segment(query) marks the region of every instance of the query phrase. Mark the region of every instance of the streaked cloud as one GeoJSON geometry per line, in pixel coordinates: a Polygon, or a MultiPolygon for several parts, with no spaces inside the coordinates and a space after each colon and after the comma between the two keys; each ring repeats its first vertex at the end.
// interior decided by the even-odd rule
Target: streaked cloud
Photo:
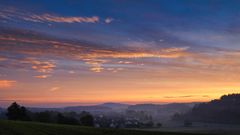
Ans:
{"type": "Polygon", "coordinates": [[[25,16],[23,19],[27,21],[38,22],[47,22],[64,23],[97,23],[99,21],[99,17],[98,16],[86,17],[67,17],[59,16],[48,14],[45,14],[41,15],[35,15],[25,16]]]}
{"type": "Polygon", "coordinates": [[[69,74],[75,74],[76,72],[72,70],[68,71],[69,74]]]}
{"type": "Polygon", "coordinates": [[[191,98],[198,97],[209,98],[209,96],[207,95],[185,95],[181,96],[166,96],[163,98],[191,98]]]}
{"type": "Polygon", "coordinates": [[[17,81],[9,80],[0,80],[0,88],[8,88],[13,86],[16,82],[17,81]]]}
{"type": "MultiPolygon", "coordinates": [[[[194,46],[165,46],[163,47],[151,42],[130,42],[121,48],[109,48],[104,46],[100,46],[89,43],[84,43],[80,41],[76,41],[54,38],[50,38],[46,35],[44,35],[30,31],[13,30],[3,30],[0,34],[0,51],[6,51],[17,54],[24,55],[24,59],[18,59],[18,63],[29,65],[29,67],[42,75],[34,76],[37,78],[47,78],[57,66],[57,63],[53,59],[68,60],[82,62],[88,66],[90,71],[98,73],[103,71],[118,72],[123,70],[117,70],[118,68],[123,69],[128,65],[137,66],[141,65],[145,67],[154,66],[165,66],[185,68],[191,69],[206,70],[226,71],[226,69],[230,70],[239,71],[238,66],[240,64],[239,60],[240,55],[238,50],[231,50],[216,48],[207,48],[209,51],[198,49],[198,51],[194,51],[194,46]],[[140,59],[141,59],[141,62],[135,62],[140,59]],[[159,59],[154,61],[153,59],[159,59]]],[[[0,56],[4,58],[2,62],[6,61],[6,56],[0,56]]]]}
{"type": "Polygon", "coordinates": [[[0,55],[0,61],[5,61],[7,59],[5,57],[1,57],[0,55]]]}
{"type": "Polygon", "coordinates": [[[124,68],[108,68],[105,70],[110,71],[114,73],[116,73],[120,71],[124,70],[124,68]]]}
{"type": "Polygon", "coordinates": [[[49,89],[51,90],[49,91],[53,92],[57,91],[61,88],[59,87],[53,87],[49,89]]]}
{"type": "Polygon", "coordinates": [[[44,79],[49,77],[49,75],[38,75],[33,77],[40,79],[44,79]]]}
{"type": "Polygon", "coordinates": [[[118,61],[119,64],[131,64],[133,62],[129,61],[118,61]]]}
{"type": "MultiPolygon", "coordinates": [[[[100,17],[98,16],[64,16],[48,13],[37,14],[35,13],[25,11],[14,8],[4,8],[0,9],[0,18],[13,21],[17,19],[20,20],[28,21],[38,23],[97,23],[101,21],[100,17]]],[[[109,23],[111,23],[114,19],[110,17],[106,18],[102,18],[102,22],[109,23]]]]}
{"type": "Polygon", "coordinates": [[[120,62],[116,64],[133,64],[128,59],[150,58],[161,58],[174,59],[182,57],[186,57],[192,53],[188,52],[189,47],[169,47],[147,48],[141,49],[135,48],[123,47],[122,49],[114,48],[109,49],[109,48],[102,46],[102,47],[90,44],[84,44],[80,41],[72,41],[61,39],[45,38],[48,36],[35,33],[29,31],[27,32],[19,30],[17,31],[13,30],[11,33],[11,30],[4,30],[0,36],[1,42],[0,51],[7,51],[11,50],[12,54],[14,52],[22,55],[26,55],[26,57],[20,61],[21,63],[30,64],[32,69],[40,73],[50,73],[56,67],[56,63],[48,59],[47,61],[38,58],[45,57],[55,57],[63,59],[68,59],[76,61],[81,61],[85,63],[90,66],[89,70],[95,72],[100,72],[104,70],[104,66],[103,65],[116,63],[112,61],[123,59],[127,59],[126,62],[120,62]],[[33,35],[39,35],[37,36],[31,36],[33,35]],[[19,43],[21,45],[15,45],[19,43]]]}

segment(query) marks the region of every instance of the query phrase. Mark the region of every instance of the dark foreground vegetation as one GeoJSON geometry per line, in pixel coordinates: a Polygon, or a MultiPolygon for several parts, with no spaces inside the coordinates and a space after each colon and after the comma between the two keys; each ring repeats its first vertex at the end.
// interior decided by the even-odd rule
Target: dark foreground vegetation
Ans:
{"type": "Polygon", "coordinates": [[[109,129],[97,128],[85,127],[69,125],[52,124],[40,123],[32,122],[14,121],[4,120],[0,120],[0,135],[186,135],[202,135],[200,134],[179,133],[162,132],[152,131],[127,130],[121,129],[109,129]]]}

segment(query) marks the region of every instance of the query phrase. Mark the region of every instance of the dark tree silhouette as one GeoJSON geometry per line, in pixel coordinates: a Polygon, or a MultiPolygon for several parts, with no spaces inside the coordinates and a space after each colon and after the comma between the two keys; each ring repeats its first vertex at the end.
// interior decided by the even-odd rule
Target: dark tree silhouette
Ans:
{"type": "Polygon", "coordinates": [[[37,121],[41,122],[45,122],[49,123],[52,122],[51,116],[51,112],[47,111],[43,112],[38,112],[33,114],[34,116],[34,120],[37,121]]]}
{"type": "Polygon", "coordinates": [[[82,125],[85,126],[94,126],[94,119],[92,115],[90,114],[86,114],[84,115],[80,118],[80,120],[82,125]]]}
{"type": "Polygon", "coordinates": [[[62,124],[79,125],[77,124],[79,124],[78,120],[72,117],[68,117],[63,115],[64,114],[59,113],[58,112],[57,116],[56,120],[57,118],[57,123],[62,124]]]}
{"type": "Polygon", "coordinates": [[[25,121],[30,120],[27,114],[27,109],[24,107],[19,105],[15,102],[11,104],[7,109],[7,114],[6,114],[9,120],[21,120],[25,121]]]}
{"type": "Polygon", "coordinates": [[[13,120],[28,121],[28,120],[41,122],[52,123],[67,124],[74,125],[78,125],[80,124],[84,126],[94,126],[94,120],[93,116],[89,113],[84,111],[80,114],[78,114],[74,112],[66,113],[62,113],[55,111],[36,112],[31,112],[27,110],[24,106],[21,106],[15,102],[14,102],[7,108],[7,112],[6,115],[9,120],[13,120]]]}

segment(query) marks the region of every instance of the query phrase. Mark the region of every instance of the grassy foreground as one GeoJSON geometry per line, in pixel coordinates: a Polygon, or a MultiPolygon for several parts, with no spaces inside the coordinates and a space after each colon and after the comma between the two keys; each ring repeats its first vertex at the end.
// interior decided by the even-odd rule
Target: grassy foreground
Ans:
{"type": "MultiPolygon", "coordinates": [[[[161,132],[141,131],[133,130],[113,129],[112,129],[91,128],[78,126],[64,125],[50,124],[31,122],[9,121],[5,120],[1,120],[0,123],[0,135],[183,135],[187,133],[177,133],[161,132]]],[[[189,135],[196,135],[194,134],[186,134],[189,135]]]]}

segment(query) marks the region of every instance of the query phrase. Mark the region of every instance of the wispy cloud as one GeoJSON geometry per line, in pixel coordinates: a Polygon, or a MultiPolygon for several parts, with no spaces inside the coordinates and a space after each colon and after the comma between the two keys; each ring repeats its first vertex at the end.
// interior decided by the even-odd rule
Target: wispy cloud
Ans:
{"type": "Polygon", "coordinates": [[[208,98],[210,96],[206,95],[185,95],[181,96],[166,96],[163,98],[187,98],[200,97],[208,98]]]}
{"type": "Polygon", "coordinates": [[[114,73],[116,73],[125,69],[122,68],[108,68],[105,70],[110,71],[114,73]]]}
{"type": "Polygon", "coordinates": [[[119,61],[116,63],[123,64],[131,64],[133,62],[129,61],[119,61]]]}
{"type": "Polygon", "coordinates": [[[1,57],[0,55],[0,61],[5,61],[7,59],[5,57],[1,57]]]}
{"type": "Polygon", "coordinates": [[[48,78],[50,75],[38,75],[33,77],[36,77],[34,78],[43,79],[48,78]]]}
{"type": "Polygon", "coordinates": [[[99,17],[98,16],[86,17],[67,17],[54,15],[48,14],[45,14],[41,15],[35,15],[25,16],[23,19],[27,21],[38,22],[47,22],[64,23],[97,23],[99,21],[99,17]]]}
{"type": "Polygon", "coordinates": [[[61,88],[59,87],[54,87],[50,88],[51,93],[52,92],[57,91],[61,88]]]}
{"type": "MultiPolygon", "coordinates": [[[[35,13],[24,11],[14,8],[2,8],[4,9],[0,9],[0,18],[13,21],[17,19],[20,20],[28,21],[38,23],[96,23],[100,22],[100,17],[98,16],[64,16],[48,13],[37,14],[35,13]]],[[[108,24],[109,23],[110,23],[115,19],[108,17],[110,18],[102,18],[102,21],[108,24]]]]}
{"type": "Polygon", "coordinates": [[[8,88],[13,86],[16,82],[17,81],[9,80],[0,80],[0,88],[8,88]]]}
{"type": "MultiPolygon", "coordinates": [[[[11,50],[13,52],[24,55],[27,55],[27,58],[23,59],[21,63],[31,64],[31,68],[38,72],[46,74],[52,71],[56,66],[55,62],[40,60],[36,59],[37,57],[50,56],[74,60],[78,60],[82,61],[88,65],[90,65],[90,70],[94,72],[100,72],[104,70],[103,65],[108,63],[112,64],[114,60],[127,59],[150,58],[161,58],[174,59],[191,55],[188,51],[189,47],[175,47],[153,48],[146,48],[142,49],[134,48],[130,48],[127,46],[120,49],[116,48],[112,48],[110,49],[103,46],[102,47],[89,44],[82,44],[84,43],[73,41],[75,42],[59,39],[54,39],[48,38],[48,39],[44,36],[40,34],[35,33],[34,35],[39,35],[33,37],[31,32],[23,32],[24,34],[20,31],[14,31],[10,32],[7,30],[0,35],[1,42],[0,51],[7,51],[11,50]],[[15,43],[22,43],[21,46],[17,45],[15,43]],[[25,36],[18,36],[23,35],[25,36]]],[[[117,65],[130,64],[132,62],[121,62],[117,65]]]]}
{"type": "MultiPolygon", "coordinates": [[[[176,47],[172,46],[165,46],[163,47],[152,44],[151,43],[149,48],[148,42],[134,43],[133,44],[129,43],[128,45],[121,48],[109,48],[104,46],[100,46],[89,43],[87,44],[80,41],[74,41],[55,38],[51,38],[45,35],[29,31],[8,29],[0,31],[0,51],[5,52],[23,55],[23,58],[13,61],[14,63],[19,62],[23,68],[24,67],[29,66],[33,70],[42,74],[34,77],[39,78],[45,78],[49,77],[58,64],[55,60],[56,59],[68,60],[82,62],[88,66],[90,71],[99,73],[103,71],[116,72],[122,71],[127,66],[139,66],[140,64],[146,66],[162,66],[166,65],[170,67],[189,68],[189,69],[206,70],[203,72],[208,72],[207,70],[223,71],[225,72],[231,70],[238,72],[240,64],[239,60],[240,56],[239,50],[231,50],[212,48],[205,48],[205,50],[201,50],[195,51],[194,48],[186,46],[180,46],[176,47]],[[141,60],[141,62],[136,62],[137,60],[141,60]]],[[[2,63],[8,61],[6,56],[2,56],[2,63]]],[[[15,66],[17,64],[11,64],[15,66]]]]}

